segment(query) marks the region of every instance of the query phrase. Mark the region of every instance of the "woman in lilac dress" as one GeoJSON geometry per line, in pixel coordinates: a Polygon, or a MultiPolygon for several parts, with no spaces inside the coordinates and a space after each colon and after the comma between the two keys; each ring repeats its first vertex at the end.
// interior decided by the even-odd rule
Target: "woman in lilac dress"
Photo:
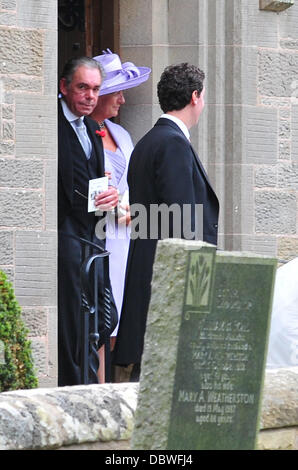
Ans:
{"type": "MultiPolygon", "coordinates": [[[[149,78],[150,68],[144,67],[137,67],[129,62],[122,64],[118,55],[108,52],[93,58],[100,63],[104,71],[105,77],[100,91],[97,105],[90,117],[97,121],[101,129],[100,136],[103,142],[105,159],[105,170],[109,177],[109,184],[117,188],[119,195],[119,204],[115,216],[109,214],[106,237],[106,249],[110,252],[109,263],[111,285],[119,317],[121,312],[123,297],[126,265],[130,238],[130,227],[129,198],[127,180],[127,172],[129,160],[133,149],[133,144],[129,133],[121,126],[109,120],[118,116],[120,107],[126,102],[122,91],[137,86],[149,78]]],[[[111,336],[111,349],[113,349],[117,335],[118,325],[111,336]]],[[[104,381],[104,374],[103,367],[100,367],[100,382],[104,381]]],[[[102,350],[100,362],[104,363],[102,350]]]]}

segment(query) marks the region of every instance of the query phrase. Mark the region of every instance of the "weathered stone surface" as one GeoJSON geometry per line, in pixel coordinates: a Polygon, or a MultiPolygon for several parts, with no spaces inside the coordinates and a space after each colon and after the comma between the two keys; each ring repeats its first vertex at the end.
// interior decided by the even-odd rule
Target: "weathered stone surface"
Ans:
{"type": "Polygon", "coordinates": [[[43,336],[47,335],[47,327],[48,311],[45,309],[36,307],[35,309],[31,308],[22,308],[22,317],[24,321],[26,326],[30,331],[30,336],[43,336]]]}
{"type": "Polygon", "coordinates": [[[273,108],[249,107],[246,111],[245,141],[246,143],[246,163],[265,164],[271,164],[276,162],[277,158],[277,138],[278,128],[277,110],[273,108]]]}
{"type": "Polygon", "coordinates": [[[16,0],[1,0],[1,3],[2,9],[7,10],[15,10],[16,8],[16,0]]]}
{"type": "MultiPolygon", "coordinates": [[[[139,387],[139,383],[128,383],[41,389],[0,393],[0,449],[41,449],[54,448],[58,450],[112,450],[129,449],[133,427],[139,387]]],[[[258,439],[258,448],[271,450],[280,449],[298,449],[297,435],[298,431],[298,421],[289,427],[289,423],[294,423],[298,411],[297,399],[293,401],[294,386],[297,391],[297,382],[292,378],[298,376],[298,368],[292,369],[282,369],[266,371],[262,419],[263,427],[258,439]],[[266,421],[271,427],[272,421],[267,419],[271,414],[276,417],[279,415],[279,426],[274,429],[267,429],[266,421]],[[283,387],[281,394],[275,387],[279,388],[281,382],[283,387]],[[282,412],[277,411],[278,406],[282,406],[282,412]],[[291,408],[291,414],[284,411],[291,408]]],[[[160,418],[157,414],[152,413],[152,420],[160,418]]]]}
{"type": "Polygon", "coordinates": [[[46,376],[48,371],[47,349],[47,345],[46,338],[34,337],[33,337],[29,339],[31,339],[32,354],[34,362],[34,365],[39,376],[46,376]]]}
{"type": "Polygon", "coordinates": [[[283,192],[265,191],[256,191],[255,196],[255,221],[256,233],[281,234],[296,234],[296,215],[297,209],[296,205],[297,203],[295,194],[283,192]]]}
{"type": "Polygon", "coordinates": [[[284,163],[278,166],[278,186],[282,188],[288,188],[294,190],[298,190],[298,163],[295,163],[289,164],[284,163]]]}
{"type": "Polygon", "coordinates": [[[279,159],[282,160],[289,160],[291,156],[291,141],[287,140],[281,140],[279,143],[279,159]]]}
{"type": "Polygon", "coordinates": [[[276,166],[271,166],[267,165],[269,166],[264,166],[256,167],[255,174],[255,186],[259,188],[272,187],[276,187],[277,183],[277,171],[276,166]]]}
{"type": "Polygon", "coordinates": [[[55,232],[31,231],[20,231],[16,232],[16,247],[15,252],[16,256],[15,279],[15,293],[18,300],[22,306],[52,306],[56,304],[57,299],[56,294],[57,271],[56,258],[57,257],[56,248],[57,241],[55,232]]]}
{"type": "Polygon", "coordinates": [[[259,435],[258,442],[258,450],[298,450],[298,427],[290,427],[292,428],[278,429],[261,431],[259,435]]]}
{"type": "Polygon", "coordinates": [[[11,121],[5,121],[7,122],[3,122],[3,139],[6,140],[13,140],[14,138],[14,123],[11,121]]]}
{"type": "Polygon", "coordinates": [[[295,426],[298,422],[298,399],[297,395],[298,387],[298,367],[293,368],[275,369],[267,370],[265,379],[263,395],[264,396],[261,423],[261,429],[270,428],[277,428],[295,426]]]}
{"type": "Polygon", "coordinates": [[[4,155],[10,156],[14,154],[15,148],[14,143],[12,142],[0,142],[0,156],[6,156],[4,155]]]}
{"type": "Polygon", "coordinates": [[[298,105],[297,107],[296,105],[292,107],[292,138],[291,142],[292,148],[292,159],[296,161],[298,161],[298,105]]]}
{"type": "Polygon", "coordinates": [[[289,261],[297,257],[298,249],[298,237],[278,237],[278,244],[277,248],[278,258],[282,260],[286,260],[289,261]]]}
{"type": "Polygon", "coordinates": [[[0,265],[12,265],[13,263],[13,233],[8,231],[1,231],[0,234],[0,244],[1,248],[0,253],[0,265]]]}
{"type": "Polygon", "coordinates": [[[1,172],[0,175],[0,186],[6,187],[23,188],[42,188],[43,184],[43,162],[35,160],[26,160],[10,159],[0,159],[1,172]]]}
{"type": "Polygon", "coordinates": [[[43,158],[55,158],[57,150],[57,101],[50,96],[36,96],[32,101],[32,95],[23,93],[16,95],[16,156],[30,158],[34,157],[43,158]],[[30,139],[27,138],[30,134],[30,139]]]}
{"type": "Polygon", "coordinates": [[[5,29],[0,27],[0,39],[2,54],[0,64],[0,73],[7,74],[16,74],[16,73],[28,75],[41,75],[42,67],[42,35],[41,31],[27,30],[23,30],[15,28],[11,29],[5,29]]]}
{"type": "Polygon", "coordinates": [[[3,78],[3,82],[5,87],[6,92],[10,90],[13,91],[19,90],[18,91],[22,90],[28,92],[42,92],[42,82],[40,78],[37,79],[32,77],[28,78],[20,76],[14,77],[8,76],[3,78]]]}
{"type": "Polygon", "coordinates": [[[259,74],[259,88],[260,94],[271,96],[290,97],[293,91],[293,83],[297,76],[298,59],[298,55],[291,52],[278,52],[271,50],[264,50],[259,53],[259,61],[260,65],[259,74]]]}
{"type": "Polygon", "coordinates": [[[130,437],[133,425],[133,416],[136,405],[138,385],[122,384],[114,385],[107,384],[103,385],[97,385],[66,387],[51,389],[40,389],[1,393],[0,398],[0,449],[4,450],[15,449],[29,449],[52,448],[81,443],[100,441],[107,442],[115,440],[126,440],[130,437]]]}
{"type": "Polygon", "coordinates": [[[0,189],[0,213],[1,225],[9,227],[19,227],[23,226],[40,228],[42,224],[42,194],[38,192],[22,190],[17,191],[15,190],[6,190],[0,189]]]}
{"type": "Polygon", "coordinates": [[[9,120],[13,119],[14,107],[10,105],[3,105],[2,108],[2,118],[5,119],[9,120]]]}

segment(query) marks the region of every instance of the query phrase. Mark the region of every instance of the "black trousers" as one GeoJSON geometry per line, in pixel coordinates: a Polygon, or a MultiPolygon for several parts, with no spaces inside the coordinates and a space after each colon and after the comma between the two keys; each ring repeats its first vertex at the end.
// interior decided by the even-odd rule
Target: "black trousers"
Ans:
{"type": "MultiPolygon", "coordinates": [[[[58,235],[58,386],[77,385],[82,384],[81,369],[82,331],[81,327],[82,315],[81,307],[82,301],[81,276],[81,267],[84,257],[84,248],[78,240],[66,236],[65,234],[79,236],[94,242],[94,238],[89,233],[82,233],[75,220],[68,218],[64,223],[58,235]]],[[[103,279],[104,275],[102,262],[99,272],[99,313],[103,312],[103,279]]],[[[115,302],[111,293],[111,331],[115,328],[118,318],[115,302]]],[[[97,383],[95,379],[93,383],[97,383]]]]}

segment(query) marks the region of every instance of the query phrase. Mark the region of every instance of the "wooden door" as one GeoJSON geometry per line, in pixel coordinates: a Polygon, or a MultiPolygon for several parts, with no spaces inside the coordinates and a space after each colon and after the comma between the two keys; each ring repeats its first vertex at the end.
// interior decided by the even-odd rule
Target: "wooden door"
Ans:
{"type": "Polygon", "coordinates": [[[119,53],[119,0],[58,0],[58,70],[59,76],[67,60],[72,57],[77,57],[85,55],[92,57],[101,54],[103,49],[109,48],[114,52],[119,53]]]}

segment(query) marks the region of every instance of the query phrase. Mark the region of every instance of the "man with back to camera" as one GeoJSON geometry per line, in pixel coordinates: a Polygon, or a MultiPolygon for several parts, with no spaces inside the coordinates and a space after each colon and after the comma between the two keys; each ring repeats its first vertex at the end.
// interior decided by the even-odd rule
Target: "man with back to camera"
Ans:
{"type": "MultiPolygon", "coordinates": [[[[83,257],[81,243],[71,236],[83,238],[88,241],[97,243],[104,247],[104,241],[95,238],[95,226],[98,219],[93,212],[88,212],[88,191],[89,179],[104,177],[104,156],[101,138],[96,133],[99,128],[96,122],[87,117],[93,110],[97,103],[102,77],[100,64],[87,56],[76,59],[71,59],[65,66],[59,83],[62,96],[58,106],[58,386],[81,384],[81,291],[80,270],[83,257]]],[[[112,210],[118,204],[118,194],[115,188],[111,188],[95,196],[95,205],[100,211],[112,210]]]]}
{"type": "MultiPolygon", "coordinates": [[[[197,124],[204,105],[205,89],[203,85],[205,75],[198,67],[185,63],[170,66],[165,69],[158,84],[158,97],[161,108],[164,113],[154,126],[137,144],[132,154],[128,171],[128,180],[130,195],[130,205],[140,204],[146,209],[148,235],[150,231],[150,206],[165,204],[169,207],[177,203],[183,213],[183,204],[190,208],[190,226],[195,234],[196,205],[203,205],[203,225],[200,229],[200,238],[194,235],[192,239],[201,239],[212,244],[217,245],[217,234],[219,207],[217,196],[212,188],[205,171],[189,140],[189,129],[197,124]]],[[[148,239],[135,238],[131,239],[127,266],[125,291],[120,323],[113,359],[115,365],[127,367],[130,374],[130,380],[138,380],[143,346],[147,315],[150,300],[153,265],[157,242],[157,239],[148,239]]],[[[181,230],[181,238],[186,238],[183,232],[181,230]]],[[[169,230],[170,237],[174,234],[169,230]]],[[[161,238],[159,229],[158,238],[161,238]]]]}

